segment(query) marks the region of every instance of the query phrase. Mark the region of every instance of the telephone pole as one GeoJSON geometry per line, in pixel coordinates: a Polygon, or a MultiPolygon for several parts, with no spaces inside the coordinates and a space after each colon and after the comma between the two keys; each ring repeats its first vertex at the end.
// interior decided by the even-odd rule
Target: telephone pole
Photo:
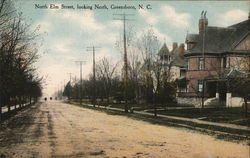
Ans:
{"type": "Polygon", "coordinates": [[[69,86],[70,86],[69,95],[69,103],[71,100],[71,92],[72,94],[71,90],[72,92],[71,81],[71,77],[72,73],[68,73],[70,77],[69,86]]]}
{"type": "MultiPolygon", "coordinates": [[[[202,43],[203,41],[202,45],[203,43],[202,48],[202,52],[203,66],[203,70],[205,70],[205,64],[206,66],[205,61],[205,41],[206,25],[207,20],[206,15],[207,11],[205,11],[203,16],[203,14],[202,13],[203,18],[202,16],[203,20],[203,27],[204,31],[203,29],[202,40],[203,38],[202,43]]],[[[205,92],[205,79],[203,79],[202,82],[202,108],[204,108],[205,92]]]]}
{"type": "Polygon", "coordinates": [[[133,19],[127,19],[126,16],[131,16],[134,14],[128,14],[122,13],[124,14],[112,14],[115,16],[119,16],[122,18],[118,19],[114,18],[114,20],[119,20],[123,21],[123,37],[124,53],[124,86],[125,88],[124,93],[125,105],[125,109],[124,107],[125,112],[128,112],[128,99],[127,95],[128,95],[127,89],[128,81],[128,69],[127,52],[127,45],[126,28],[126,21],[131,20],[133,19]]]}
{"type": "Polygon", "coordinates": [[[95,66],[95,52],[97,48],[101,48],[99,47],[91,46],[93,47],[87,47],[87,51],[92,51],[93,53],[93,105],[95,108],[96,100],[96,76],[95,71],[96,73],[95,66]]]}
{"type": "Polygon", "coordinates": [[[79,91],[80,97],[80,105],[82,105],[82,64],[86,62],[84,61],[76,61],[74,62],[79,63],[80,67],[80,93],[79,91]]]}

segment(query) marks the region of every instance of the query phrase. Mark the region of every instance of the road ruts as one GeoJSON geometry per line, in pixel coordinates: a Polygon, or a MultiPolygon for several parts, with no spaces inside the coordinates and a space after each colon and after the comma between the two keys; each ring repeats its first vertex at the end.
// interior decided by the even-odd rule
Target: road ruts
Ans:
{"type": "Polygon", "coordinates": [[[48,101],[41,104],[37,104],[23,111],[5,123],[3,128],[0,132],[0,155],[12,158],[28,158],[35,157],[48,158],[89,157],[112,158],[116,157],[123,158],[125,157],[130,158],[146,157],[165,158],[167,157],[172,158],[224,158],[245,158],[249,157],[249,146],[216,139],[213,137],[188,130],[184,128],[176,128],[157,125],[142,121],[129,118],[125,116],[112,115],[59,102],[48,101]]]}

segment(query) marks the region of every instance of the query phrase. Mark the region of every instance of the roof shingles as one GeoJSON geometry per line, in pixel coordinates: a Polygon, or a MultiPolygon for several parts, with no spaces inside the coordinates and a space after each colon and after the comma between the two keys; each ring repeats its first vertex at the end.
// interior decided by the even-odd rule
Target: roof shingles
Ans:
{"type": "Polygon", "coordinates": [[[205,33],[203,36],[203,33],[198,34],[197,33],[195,37],[192,33],[194,39],[191,39],[196,42],[194,46],[186,52],[186,56],[190,54],[194,54],[196,53],[200,54],[203,50],[203,38],[204,40],[204,53],[211,53],[218,54],[222,53],[226,51],[231,51],[233,50],[235,45],[245,36],[249,33],[250,22],[249,18],[248,20],[242,22],[225,28],[219,27],[212,27],[210,26],[206,27],[205,33]]]}

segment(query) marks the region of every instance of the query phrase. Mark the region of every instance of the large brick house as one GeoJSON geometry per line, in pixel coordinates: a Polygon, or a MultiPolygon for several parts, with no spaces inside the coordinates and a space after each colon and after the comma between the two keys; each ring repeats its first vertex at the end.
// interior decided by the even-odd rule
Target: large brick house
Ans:
{"type": "Polygon", "coordinates": [[[246,20],[228,27],[218,27],[208,26],[208,20],[206,17],[206,12],[204,15],[203,12],[199,21],[199,34],[187,34],[186,38],[187,50],[184,56],[187,60],[188,64],[188,67],[186,75],[187,85],[187,93],[179,94],[179,97],[185,98],[189,98],[195,104],[199,104],[192,98],[197,98],[201,96],[206,99],[211,98],[217,98],[221,103],[225,105],[230,106],[229,102],[232,96],[232,94],[225,89],[220,86],[226,83],[220,80],[220,75],[224,73],[225,77],[237,73],[244,73],[240,64],[242,60],[249,59],[250,55],[250,17],[246,20]]]}

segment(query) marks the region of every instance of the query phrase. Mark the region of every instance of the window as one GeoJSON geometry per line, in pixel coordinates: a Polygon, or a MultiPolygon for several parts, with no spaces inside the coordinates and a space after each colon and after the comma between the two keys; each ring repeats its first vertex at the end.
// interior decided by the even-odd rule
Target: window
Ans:
{"type": "Polygon", "coordinates": [[[185,77],[186,74],[186,70],[184,69],[180,69],[180,77],[185,77]]]}
{"type": "Polygon", "coordinates": [[[204,68],[204,58],[199,58],[198,65],[198,70],[203,70],[204,68]]]}
{"type": "Polygon", "coordinates": [[[160,56],[160,60],[163,60],[163,58],[164,57],[160,56]]]}
{"type": "Polygon", "coordinates": [[[226,67],[227,63],[227,58],[225,57],[223,57],[223,66],[224,70],[227,66],[226,67]]]}
{"type": "Polygon", "coordinates": [[[198,92],[202,92],[203,90],[203,82],[204,81],[200,80],[198,82],[198,92]]]}

